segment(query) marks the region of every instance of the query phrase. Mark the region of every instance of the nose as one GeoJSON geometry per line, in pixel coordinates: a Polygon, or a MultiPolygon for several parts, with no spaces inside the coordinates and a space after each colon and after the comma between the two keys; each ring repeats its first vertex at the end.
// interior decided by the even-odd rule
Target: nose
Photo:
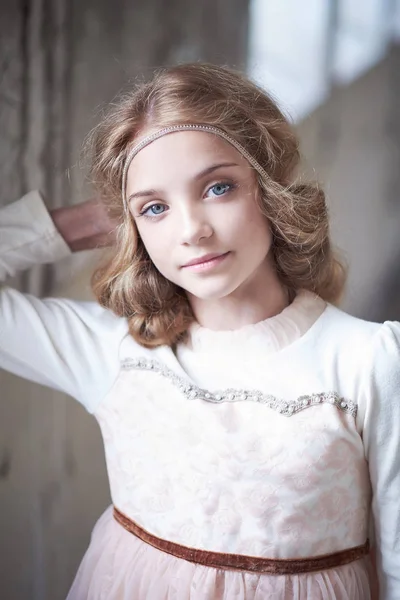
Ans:
{"type": "Polygon", "coordinates": [[[213,229],[204,211],[194,208],[187,208],[182,212],[181,227],[181,243],[187,245],[197,245],[203,240],[210,238],[213,234],[213,229]]]}

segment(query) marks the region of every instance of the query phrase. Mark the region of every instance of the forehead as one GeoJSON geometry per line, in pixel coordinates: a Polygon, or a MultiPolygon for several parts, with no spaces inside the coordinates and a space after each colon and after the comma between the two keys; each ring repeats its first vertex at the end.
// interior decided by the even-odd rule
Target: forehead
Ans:
{"type": "Polygon", "coordinates": [[[155,187],[175,178],[190,180],[203,170],[213,165],[225,162],[236,163],[240,169],[252,170],[249,163],[233,146],[217,135],[205,132],[191,131],[183,131],[166,135],[153,142],[141,150],[133,159],[128,170],[127,181],[127,190],[128,194],[144,187],[155,187]]]}

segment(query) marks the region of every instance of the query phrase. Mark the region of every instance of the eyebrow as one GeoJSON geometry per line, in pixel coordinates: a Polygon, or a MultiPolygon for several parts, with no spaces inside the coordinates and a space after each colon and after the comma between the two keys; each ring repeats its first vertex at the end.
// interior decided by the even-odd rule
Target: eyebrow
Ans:
{"type": "MultiPolygon", "coordinates": [[[[236,163],[219,163],[210,166],[198,173],[193,179],[197,181],[217,170],[223,167],[227,168],[228,167],[233,167],[240,166],[236,163]]],[[[141,197],[146,197],[150,196],[157,195],[157,190],[151,189],[147,190],[144,190],[132,193],[128,199],[128,203],[132,201],[133,199],[141,197]]]]}

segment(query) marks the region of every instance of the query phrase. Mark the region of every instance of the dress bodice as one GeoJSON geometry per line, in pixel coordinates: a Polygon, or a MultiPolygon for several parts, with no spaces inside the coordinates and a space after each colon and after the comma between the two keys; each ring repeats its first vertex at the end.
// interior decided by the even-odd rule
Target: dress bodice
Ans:
{"type": "Polygon", "coordinates": [[[143,350],[140,356],[126,356],[117,381],[96,412],[103,434],[113,502],[124,513],[154,535],[189,546],[210,550],[275,558],[306,557],[338,551],[363,544],[367,537],[370,497],[368,473],[362,442],[356,423],[357,399],[342,383],[339,371],[321,368],[321,348],[306,338],[310,329],[318,328],[326,306],[318,297],[305,293],[284,314],[238,332],[217,333],[195,327],[189,345],[174,353],[165,347],[157,352],[143,350]],[[235,356],[234,365],[226,358],[235,356]]]}

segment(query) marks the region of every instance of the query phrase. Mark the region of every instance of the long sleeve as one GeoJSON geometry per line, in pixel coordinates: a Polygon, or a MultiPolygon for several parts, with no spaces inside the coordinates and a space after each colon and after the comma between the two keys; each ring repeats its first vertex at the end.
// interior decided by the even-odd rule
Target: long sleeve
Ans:
{"type": "MultiPolygon", "coordinates": [[[[40,299],[3,285],[0,289],[0,367],[22,377],[40,384],[60,390],[79,400],[91,413],[112,385],[119,368],[118,352],[121,340],[127,332],[127,323],[93,302],[78,302],[66,299],[47,298],[40,299]]],[[[51,262],[69,255],[71,251],[57,230],[38,192],[32,192],[20,200],[0,210],[0,281],[20,270],[36,264],[51,262]]]]}
{"type": "Polygon", "coordinates": [[[0,281],[4,281],[6,276],[13,275],[20,270],[26,269],[34,265],[53,262],[70,255],[71,251],[57,230],[49,214],[39,193],[35,191],[26,195],[22,199],[8,205],[0,210],[0,281]]]}
{"type": "Polygon", "coordinates": [[[365,392],[367,402],[364,423],[363,440],[369,466],[373,497],[372,506],[376,539],[377,561],[381,600],[400,600],[400,323],[387,323],[383,325],[374,337],[366,379],[365,392]]]}

